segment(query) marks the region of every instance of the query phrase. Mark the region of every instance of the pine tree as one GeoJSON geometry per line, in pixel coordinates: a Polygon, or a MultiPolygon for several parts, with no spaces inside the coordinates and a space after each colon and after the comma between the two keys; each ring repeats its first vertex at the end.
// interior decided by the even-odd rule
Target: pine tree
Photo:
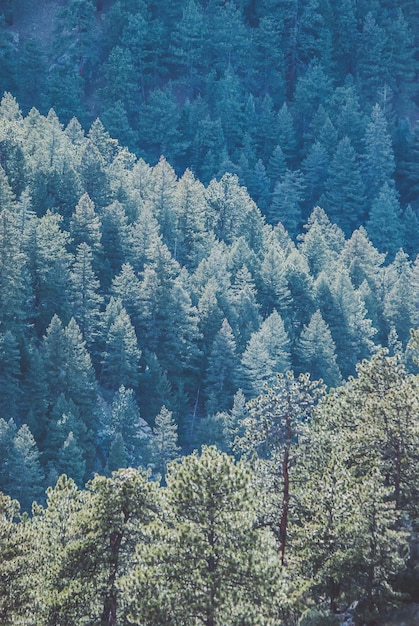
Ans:
{"type": "Polygon", "coordinates": [[[341,376],[337,362],[336,347],[329,328],[327,324],[318,309],[312,316],[308,325],[304,327],[300,336],[296,352],[298,356],[298,369],[305,372],[309,372],[313,379],[322,379],[329,386],[337,386],[341,381],[341,376]]]}
{"type": "Polygon", "coordinates": [[[70,220],[70,234],[72,238],[72,243],[75,248],[82,243],[86,244],[97,254],[101,247],[101,221],[95,210],[95,205],[86,192],[81,197],[75,208],[74,212],[70,220]]]}
{"type": "Polygon", "coordinates": [[[385,182],[373,202],[371,208],[369,218],[366,224],[367,231],[372,242],[380,252],[387,253],[391,259],[402,246],[402,235],[401,212],[400,206],[396,189],[385,182]]]}
{"type": "Polygon", "coordinates": [[[236,340],[237,350],[241,353],[244,349],[252,333],[258,329],[260,324],[259,306],[256,299],[256,291],[253,280],[249,271],[244,264],[237,272],[235,279],[232,284],[230,291],[227,295],[228,318],[236,340]]]}
{"type": "Polygon", "coordinates": [[[300,243],[299,250],[308,262],[311,275],[316,279],[321,271],[327,274],[333,272],[338,256],[342,251],[345,240],[342,230],[336,225],[331,223],[326,214],[320,207],[315,207],[312,212],[304,228],[306,232],[298,236],[300,243]]]}
{"type": "Polygon", "coordinates": [[[73,259],[67,248],[69,241],[69,234],[61,229],[62,217],[48,210],[45,215],[38,220],[36,231],[36,245],[34,257],[34,272],[37,278],[35,308],[37,326],[40,332],[44,332],[53,315],[57,315],[66,323],[69,318],[69,304],[68,300],[70,275],[70,266],[73,259]]]}
{"type": "Polygon", "coordinates": [[[171,34],[172,46],[171,50],[177,66],[182,70],[181,76],[179,82],[187,87],[188,98],[193,99],[202,82],[202,76],[205,64],[203,52],[206,34],[206,25],[203,14],[202,7],[193,0],[189,0],[182,9],[182,19],[177,24],[171,34]]]}
{"type": "Polygon", "coordinates": [[[366,128],[365,137],[365,147],[363,157],[363,162],[365,179],[368,196],[372,199],[376,197],[385,183],[391,186],[395,168],[394,152],[384,113],[377,103],[373,108],[370,120],[366,128]]]}
{"type": "Polygon", "coordinates": [[[364,184],[362,178],[357,155],[348,137],[344,137],[339,143],[330,165],[328,175],[325,184],[325,192],[320,201],[332,221],[338,224],[344,231],[346,235],[350,236],[352,232],[365,218],[365,205],[366,201],[364,184]]]}
{"type": "Polygon", "coordinates": [[[259,330],[252,334],[244,352],[241,361],[243,368],[243,373],[247,384],[242,386],[250,397],[260,394],[265,384],[270,385],[274,382],[277,373],[282,373],[286,371],[290,368],[291,361],[289,352],[290,344],[282,319],[275,309],[262,323],[259,330]]]}
{"type": "Polygon", "coordinates": [[[4,334],[0,332],[0,386],[1,390],[0,405],[0,414],[14,419],[18,417],[20,406],[20,399],[22,392],[20,381],[21,377],[21,357],[18,343],[15,336],[11,331],[7,330],[4,334]]]}
{"type": "Polygon", "coordinates": [[[152,452],[152,458],[155,470],[158,473],[164,478],[166,474],[168,463],[179,456],[180,450],[178,443],[177,425],[173,418],[173,413],[163,406],[155,419],[155,425],[153,429],[152,452]]]}
{"type": "Polygon", "coordinates": [[[176,260],[182,265],[186,265],[194,269],[202,258],[207,255],[213,240],[207,226],[207,216],[209,212],[206,203],[203,184],[196,180],[191,170],[187,170],[177,183],[174,195],[174,210],[176,217],[176,239],[173,253],[176,260]]]}
{"type": "Polygon", "coordinates": [[[272,202],[267,212],[267,216],[272,225],[280,221],[292,237],[298,232],[302,219],[302,204],[304,196],[305,183],[302,172],[299,170],[292,171],[287,169],[281,180],[276,183],[272,196],[272,202]]]}
{"type": "Polygon", "coordinates": [[[263,251],[263,256],[260,268],[260,283],[258,283],[258,296],[261,303],[261,312],[264,317],[270,315],[275,308],[285,319],[287,315],[290,304],[290,293],[285,272],[285,256],[280,244],[273,230],[267,236],[263,251]]]}
{"type": "Polygon", "coordinates": [[[72,312],[88,345],[92,346],[98,333],[98,329],[100,309],[103,299],[99,292],[99,281],[96,276],[93,269],[93,256],[91,248],[87,243],[83,242],[77,247],[77,251],[74,263],[70,274],[71,288],[70,294],[72,307],[72,312]]]}
{"type": "Polygon", "coordinates": [[[18,500],[21,506],[24,511],[30,511],[33,501],[39,500],[42,497],[44,484],[44,476],[41,468],[39,451],[35,441],[27,425],[22,425],[14,436],[12,452],[10,456],[9,479],[8,491],[11,497],[18,500]]]}
{"type": "Polygon", "coordinates": [[[410,329],[415,326],[415,309],[416,295],[414,271],[407,255],[402,250],[398,250],[392,265],[397,275],[396,279],[385,294],[384,299],[384,315],[388,324],[396,333],[402,344],[406,344],[410,337],[410,329]]]}
{"type": "Polygon", "coordinates": [[[9,211],[3,209],[0,213],[0,304],[1,316],[0,327],[2,331],[9,330],[17,334],[22,334],[29,315],[28,305],[32,303],[31,294],[27,286],[28,282],[27,267],[27,258],[20,248],[19,239],[19,234],[15,220],[9,211]]]}
{"type": "Polygon", "coordinates": [[[288,287],[291,297],[291,303],[289,315],[287,317],[287,328],[291,341],[300,333],[304,325],[308,323],[311,316],[315,310],[315,298],[313,277],[312,279],[307,262],[298,250],[294,250],[287,258],[285,264],[285,275],[288,283],[288,287]]]}
{"type": "Polygon", "coordinates": [[[229,409],[238,386],[239,365],[239,361],[236,350],[236,344],[230,324],[224,318],[221,328],[215,337],[208,360],[208,366],[204,382],[205,384],[205,395],[207,399],[207,413],[212,414],[218,411],[229,409]]]}
{"type": "Polygon", "coordinates": [[[277,576],[277,558],[271,535],[255,528],[255,505],[250,472],[243,463],[235,464],[232,458],[212,447],[204,447],[201,456],[194,454],[170,465],[167,474],[165,518],[156,529],[158,544],[137,552],[138,566],[125,580],[126,597],[130,599],[130,612],[135,620],[147,625],[180,622],[188,626],[199,622],[214,626],[219,623],[238,622],[245,620],[267,622],[274,617],[280,606],[277,594],[281,588],[280,580],[277,576]]]}
{"type": "Polygon", "coordinates": [[[315,141],[311,147],[302,163],[301,167],[305,183],[305,205],[306,209],[311,210],[315,207],[325,190],[325,186],[329,165],[329,157],[326,149],[322,143],[315,141]]]}
{"type": "MultiPolygon", "coordinates": [[[[107,436],[111,441],[120,434],[123,442],[127,464],[133,467],[146,466],[148,454],[147,449],[151,435],[151,430],[147,423],[140,416],[140,412],[135,398],[134,391],[121,386],[116,393],[112,402],[109,430],[107,436]]],[[[119,469],[115,467],[111,469],[119,469]]]]}
{"type": "Polygon", "coordinates": [[[356,57],[356,74],[360,90],[366,103],[371,106],[376,102],[378,90],[385,83],[387,66],[389,62],[387,37],[385,31],[377,22],[372,12],[368,12],[363,21],[362,28],[359,38],[356,57]]]}
{"type": "Polygon", "coordinates": [[[106,344],[102,364],[101,380],[108,389],[116,390],[122,385],[129,387],[136,388],[138,383],[139,369],[139,363],[141,352],[138,347],[136,333],[129,316],[123,307],[110,326],[106,336],[106,344]]]}
{"type": "Polygon", "coordinates": [[[70,431],[66,439],[58,452],[57,463],[57,471],[59,475],[64,474],[72,478],[78,485],[82,485],[83,483],[86,471],[86,464],[82,450],[72,431],[70,431]]]}
{"type": "Polygon", "coordinates": [[[295,127],[293,118],[286,102],[284,102],[277,115],[277,125],[276,123],[277,131],[278,143],[286,159],[288,167],[293,164],[297,156],[297,140],[295,127]]]}
{"type": "Polygon", "coordinates": [[[295,460],[295,452],[299,437],[304,429],[304,424],[312,415],[317,402],[324,392],[324,388],[319,381],[311,381],[308,373],[297,378],[289,371],[284,374],[278,374],[274,384],[264,389],[261,395],[251,401],[248,406],[248,414],[241,423],[243,434],[236,440],[236,450],[248,453],[256,452],[262,461],[260,476],[262,489],[270,495],[270,503],[265,511],[265,522],[270,525],[278,540],[281,562],[284,566],[288,537],[288,519],[292,503],[290,497],[294,488],[292,470],[295,460]]]}

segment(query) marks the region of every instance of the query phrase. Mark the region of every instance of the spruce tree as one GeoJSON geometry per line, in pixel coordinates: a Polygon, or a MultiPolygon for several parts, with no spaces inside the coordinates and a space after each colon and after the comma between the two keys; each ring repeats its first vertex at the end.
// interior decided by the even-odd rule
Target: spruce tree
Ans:
{"type": "Polygon", "coordinates": [[[282,373],[289,369],[291,363],[290,354],[290,342],[282,319],[275,309],[262,323],[259,330],[251,335],[241,360],[245,382],[243,388],[251,398],[261,393],[264,385],[269,385],[273,383],[277,373],[282,373]]]}
{"type": "Polygon", "coordinates": [[[329,386],[337,386],[341,380],[341,376],[337,362],[336,347],[329,328],[327,324],[318,309],[312,316],[308,325],[304,327],[298,341],[296,352],[298,356],[298,369],[309,373],[315,379],[322,379],[329,386]]]}
{"type": "Polygon", "coordinates": [[[233,333],[227,319],[224,319],[221,328],[215,337],[208,360],[208,365],[204,383],[205,395],[207,399],[207,412],[210,414],[230,408],[233,398],[238,386],[239,366],[239,360],[236,350],[236,344],[233,333]]]}
{"type": "Polygon", "coordinates": [[[369,218],[366,224],[367,231],[372,242],[379,251],[388,254],[389,258],[393,258],[402,245],[403,240],[402,233],[401,210],[396,189],[385,182],[373,202],[371,208],[369,218]]]}
{"type": "Polygon", "coordinates": [[[153,429],[153,438],[151,443],[152,455],[152,460],[155,471],[164,478],[166,474],[168,463],[178,457],[180,453],[180,448],[178,445],[177,425],[173,418],[173,413],[163,406],[155,419],[155,425],[153,429]]]}
{"type": "Polygon", "coordinates": [[[367,189],[367,193],[370,199],[374,199],[378,194],[385,183],[391,186],[395,168],[395,163],[393,146],[386,119],[382,110],[377,103],[373,108],[370,119],[366,129],[364,141],[365,145],[363,156],[364,175],[367,189]]]}
{"type": "Polygon", "coordinates": [[[348,137],[344,137],[339,143],[330,165],[327,178],[325,182],[325,192],[320,200],[320,204],[326,211],[331,220],[339,225],[348,237],[352,232],[365,219],[366,201],[366,194],[359,163],[358,157],[348,137]]]}

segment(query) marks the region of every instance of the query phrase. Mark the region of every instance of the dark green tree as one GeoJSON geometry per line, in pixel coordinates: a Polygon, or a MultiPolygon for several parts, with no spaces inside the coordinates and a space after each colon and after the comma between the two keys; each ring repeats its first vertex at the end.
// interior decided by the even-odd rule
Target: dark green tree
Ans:
{"type": "Polygon", "coordinates": [[[320,199],[320,204],[326,211],[331,220],[339,225],[348,237],[352,232],[366,218],[366,192],[360,169],[359,159],[348,137],[344,137],[339,143],[330,165],[327,178],[325,182],[325,193],[320,199]]]}

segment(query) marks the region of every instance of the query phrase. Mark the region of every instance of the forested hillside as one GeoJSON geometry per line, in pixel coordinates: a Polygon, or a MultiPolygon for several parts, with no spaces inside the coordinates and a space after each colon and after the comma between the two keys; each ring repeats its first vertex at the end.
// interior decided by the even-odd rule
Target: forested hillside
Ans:
{"type": "MultiPolygon", "coordinates": [[[[81,483],[95,471],[109,471],[125,465],[151,464],[158,430],[178,426],[181,447],[188,452],[201,443],[216,443],[225,450],[230,438],[225,426],[242,405],[288,369],[320,378],[332,388],[354,373],[356,363],[374,353],[378,345],[388,345],[392,353],[404,353],[410,329],[419,323],[419,263],[400,249],[390,263],[374,246],[362,226],[347,238],[319,206],[313,210],[300,236],[294,241],[281,224],[270,226],[235,175],[227,174],[205,186],[187,169],[179,179],[164,157],[153,168],[118,145],[96,120],[86,135],[75,118],[64,129],[52,110],[46,118],[34,109],[24,118],[11,95],[5,95],[0,106],[2,140],[0,260],[2,428],[3,466],[9,468],[0,485],[12,495],[22,492],[30,474],[9,471],[16,452],[9,442],[23,440],[22,454],[33,458],[37,446],[40,462],[38,488],[65,471],[81,483]]],[[[23,499],[27,508],[36,493],[29,490],[23,499]]]]}
{"type": "Polygon", "coordinates": [[[419,164],[417,121],[419,116],[418,57],[419,12],[415,1],[361,0],[301,0],[178,0],[174,3],[149,0],[44,0],[5,0],[0,32],[0,92],[9,91],[17,98],[25,115],[35,106],[45,116],[51,107],[65,126],[75,115],[86,131],[99,116],[109,134],[152,166],[164,155],[180,177],[188,167],[204,185],[228,172],[236,174],[272,225],[280,220],[292,236],[298,232],[317,203],[348,235],[363,224],[378,250],[393,255],[401,246],[412,256],[419,252],[418,198],[417,171],[419,164]]]}
{"type": "Polygon", "coordinates": [[[418,379],[419,321],[419,12],[415,2],[305,0],[217,1],[88,0],[0,2],[0,335],[0,623],[45,625],[254,626],[332,626],[347,619],[357,624],[383,624],[383,611],[400,602],[418,601],[418,379]]]}

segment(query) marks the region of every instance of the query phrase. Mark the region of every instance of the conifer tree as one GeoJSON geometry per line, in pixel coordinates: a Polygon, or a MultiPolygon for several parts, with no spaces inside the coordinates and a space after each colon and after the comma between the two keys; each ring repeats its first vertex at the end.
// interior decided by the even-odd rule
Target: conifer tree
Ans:
{"type": "Polygon", "coordinates": [[[86,474],[86,465],[82,450],[72,431],[70,431],[66,439],[58,452],[57,461],[57,471],[59,475],[64,474],[71,477],[78,485],[82,485],[86,474]]]}
{"type": "Polygon", "coordinates": [[[373,199],[377,196],[385,183],[391,186],[395,168],[394,152],[391,137],[388,130],[388,126],[383,111],[377,103],[373,108],[369,122],[366,128],[365,137],[365,144],[363,160],[364,173],[368,197],[373,199]]]}
{"type": "MultiPolygon", "coordinates": [[[[105,435],[109,443],[110,449],[112,451],[113,440],[121,434],[121,439],[125,452],[126,463],[131,467],[146,466],[148,454],[147,449],[151,435],[151,429],[147,424],[140,416],[140,412],[135,398],[134,391],[121,386],[116,393],[113,399],[111,409],[110,422],[107,426],[105,435]]],[[[119,469],[116,467],[111,467],[108,469],[119,469]]]]}
{"type": "Polygon", "coordinates": [[[155,419],[155,425],[153,429],[153,439],[151,443],[152,453],[152,459],[156,473],[158,473],[164,478],[166,474],[168,463],[178,457],[180,453],[180,448],[178,445],[177,425],[173,418],[173,413],[163,406],[155,419]]]}
{"type": "Polygon", "coordinates": [[[290,345],[289,339],[284,326],[284,322],[276,310],[274,310],[269,317],[264,320],[258,331],[252,334],[244,352],[241,361],[243,368],[243,374],[247,384],[242,386],[251,398],[261,393],[264,385],[270,385],[274,382],[277,373],[283,373],[289,369],[291,362],[289,349],[290,345]]]}
{"type": "Polygon", "coordinates": [[[308,325],[304,327],[298,341],[296,352],[298,356],[298,369],[309,372],[314,379],[322,379],[329,386],[337,386],[341,380],[341,376],[337,362],[336,347],[329,328],[327,324],[318,309],[312,316],[308,325]]]}
{"type": "Polygon", "coordinates": [[[21,375],[21,357],[18,343],[15,336],[11,331],[7,330],[4,334],[0,332],[0,386],[1,390],[0,403],[0,415],[15,419],[18,417],[20,405],[19,401],[22,391],[20,383],[21,375]]]}
{"type": "Polygon", "coordinates": [[[44,483],[44,475],[40,463],[40,454],[35,441],[28,427],[24,424],[17,431],[13,440],[13,447],[9,459],[9,481],[8,490],[12,498],[18,500],[23,510],[29,512],[33,502],[41,499],[43,493],[44,483]]]}
{"type": "Polygon", "coordinates": [[[275,619],[276,611],[280,610],[281,583],[277,567],[277,555],[270,535],[255,527],[255,504],[250,472],[243,463],[235,464],[233,459],[211,447],[204,447],[201,456],[194,454],[170,465],[166,476],[167,484],[164,517],[156,531],[158,544],[137,552],[138,565],[130,576],[126,577],[124,586],[130,606],[130,613],[134,619],[146,625],[181,622],[188,626],[199,622],[214,626],[220,623],[259,622],[263,624],[275,619]]]}
{"type": "Polygon", "coordinates": [[[103,299],[99,292],[99,282],[93,269],[93,256],[91,248],[87,243],[84,242],[78,245],[74,263],[70,274],[71,288],[71,296],[72,312],[88,345],[91,347],[98,333],[98,328],[100,313],[100,309],[103,299]]]}
{"type": "Polygon", "coordinates": [[[269,221],[274,225],[278,222],[282,223],[291,236],[295,236],[300,227],[302,219],[302,205],[304,194],[305,184],[303,175],[300,170],[296,170],[292,171],[287,169],[284,175],[275,185],[272,195],[272,201],[267,214],[269,221]]]}
{"type": "Polygon", "coordinates": [[[28,320],[28,306],[32,302],[31,294],[28,288],[27,258],[20,248],[17,225],[12,213],[5,209],[0,212],[0,308],[2,315],[0,326],[3,332],[9,330],[16,334],[21,334],[24,329],[24,325],[28,320]]]}
{"type": "Polygon", "coordinates": [[[69,304],[68,300],[70,275],[70,266],[73,259],[67,248],[69,241],[69,233],[61,229],[62,218],[59,214],[48,211],[37,223],[33,273],[36,273],[37,283],[35,306],[37,326],[40,332],[44,332],[52,317],[57,314],[66,324],[69,318],[69,304]]]}
{"type": "Polygon", "coordinates": [[[371,208],[369,218],[366,224],[367,231],[372,242],[380,252],[387,253],[391,259],[401,247],[403,241],[402,234],[401,211],[396,189],[385,182],[373,202],[371,208]]]}
{"type": "Polygon", "coordinates": [[[285,255],[273,231],[267,236],[263,251],[263,256],[259,271],[260,275],[260,283],[258,283],[258,297],[262,304],[261,308],[261,312],[264,317],[270,315],[275,309],[285,318],[287,314],[291,298],[286,278],[285,267],[285,255]]]}
{"type": "Polygon", "coordinates": [[[86,192],[81,197],[75,208],[74,212],[70,220],[70,234],[72,238],[73,247],[83,243],[87,244],[96,254],[100,249],[101,239],[101,221],[95,210],[95,205],[86,192]]]}
{"type": "Polygon", "coordinates": [[[320,201],[332,221],[340,226],[348,237],[352,232],[365,218],[366,201],[364,184],[362,178],[357,155],[347,136],[340,140],[330,165],[328,175],[325,184],[325,192],[320,201]]]}
{"type": "Polygon", "coordinates": [[[137,387],[139,372],[139,363],[141,352],[138,347],[137,337],[129,316],[124,308],[122,308],[110,325],[106,337],[106,343],[103,355],[101,379],[108,389],[116,390],[122,385],[133,388],[137,387]]]}
{"type": "Polygon", "coordinates": [[[224,319],[221,328],[215,337],[208,360],[208,366],[204,382],[205,384],[205,394],[207,398],[207,412],[210,414],[230,408],[233,398],[238,386],[239,366],[239,361],[236,350],[236,344],[233,333],[227,319],[224,319]]]}
{"type": "Polygon", "coordinates": [[[261,395],[251,401],[248,406],[248,414],[241,423],[243,434],[236,440],[236,449],[246,453],[255,451],[262,460],[261,483],[267,479],[263,488],[270,496],[270,504],[265,512],[265,522],[269,523],[277,538],[282,566],[286,563],[286,553],[288,537],[288,521],[291,504],[290,498],[294,488],[293,477],[293,466],[295,462],[295,449],[298,444],[298,439],[304,430],[304,424],[312,415],[317,402],[324,392],[324,386],[318,381],[311,381],[308,373],[295,378],[291,371],[278,375],[275,383],[263,391],[261,395]]]}
{"type": "Polygon", "coordinates": [[[238,351],[242,353],[252,333],[258,329],[260,324],[259,306],[256,300],[256,291],[252,277],[247,267],[244,264],[237,272],[229,293],[227,294],[228,300],[227,305],[229,322],[234,333],[238,351]]]}

